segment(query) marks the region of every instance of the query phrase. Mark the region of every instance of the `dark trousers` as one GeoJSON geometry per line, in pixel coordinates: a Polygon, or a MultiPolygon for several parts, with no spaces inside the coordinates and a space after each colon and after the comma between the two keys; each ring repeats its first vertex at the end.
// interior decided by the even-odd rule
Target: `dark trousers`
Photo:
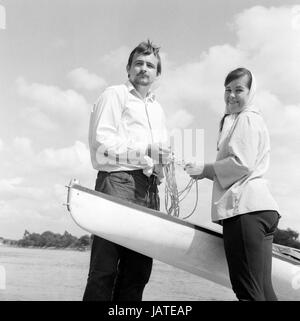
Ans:
{"type": "MultiPolygon", "coordinates": [[[[151,258],[94,235],[92,245],[90,262],[90,266],[87,283],[83,298],[84,301],[141,301],[144,288],[149,280],[152,268],[153,259],[151,258]]],[[[95,190],[147,207],[159,210],[159,199],[155,176],[148,177],[143,174],[141,170],[129,171],[106,173],[108,172],[99,172],[97,177],[95,190]]]]}
{"type": "Polygon", "coordinates": [[[271,277],[272,263],[272,251],[273,235],[276,230],[280,216],[276,211],[259,211],[235,216],[231,218],[223,220],[223,231],[224,245],[229,271],[230,278],[233,290],[239,300],[256,301],[276,301],[277,298],[273,289],[271,277]]]}

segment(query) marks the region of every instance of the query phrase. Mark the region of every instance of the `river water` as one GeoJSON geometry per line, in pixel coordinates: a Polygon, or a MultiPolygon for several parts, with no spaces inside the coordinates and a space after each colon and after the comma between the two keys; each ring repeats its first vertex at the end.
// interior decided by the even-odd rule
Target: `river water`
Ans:
{"type": "MultiPolygon", "coordinates": [[[[0,301],[80,301],[85,287],[88,271],[90,251],[83,252],[70,250],[19,248],[0,246],[0,301]]],[[[165,264],[158,261],[154,261],[153,269],[150,280],[145,289],[143,299],[145,301],[219,301],[236,300],[233,292],[229,289],[218,285],[212,282],[165,264]]]]}

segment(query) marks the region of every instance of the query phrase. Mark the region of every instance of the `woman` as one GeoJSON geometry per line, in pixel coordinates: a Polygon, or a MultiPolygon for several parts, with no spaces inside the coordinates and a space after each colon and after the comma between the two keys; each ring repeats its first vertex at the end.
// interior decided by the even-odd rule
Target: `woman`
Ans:
{"type": "Polygon", "coordinates": [[[212,221],[222,225],[225,251],[232,288],[239,300],[263,301],[277,300],[272,286],[271,275],[273,235],[277,227],[279,218],[278,207],[270,193],[263,176],[268,169],[270,148],[268,132],[261,115],[254,103],[256,87],[255,80],[250,71],[244,68],[239,68],[229,73],[225,80],[225,95],[226,111],[220,123],[217,158],[214,163],[206,164],[201,168],[189,163],[185,169],[189,175],[196,179],[208,178],[214,181],[212,199],[212,221]]]}

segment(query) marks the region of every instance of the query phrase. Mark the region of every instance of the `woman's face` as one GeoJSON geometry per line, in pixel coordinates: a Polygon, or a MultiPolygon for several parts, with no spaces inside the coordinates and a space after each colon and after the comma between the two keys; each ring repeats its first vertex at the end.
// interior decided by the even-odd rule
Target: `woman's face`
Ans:
{"type": "Polygon", "coordinates": [[[226,105],[228,108],[230,112],[238,112],[242,110],[242,109],[245,105],[247,103],[250,90],[247,86],[248,81],[248,77],[249,76],[245,75],[230,82],[225,88],[225,92],[224,97],[226,105]]]}

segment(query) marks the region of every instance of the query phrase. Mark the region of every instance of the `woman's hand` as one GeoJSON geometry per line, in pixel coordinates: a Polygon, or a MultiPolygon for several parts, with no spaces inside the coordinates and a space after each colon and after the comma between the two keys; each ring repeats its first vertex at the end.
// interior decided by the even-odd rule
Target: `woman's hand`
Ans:
{"type": "Polygon", "coordinates": [[[202,174],[203,174],[204,165],[202,164],[191,163],[187,163],[184,168],[184,169],[187,173],[187,174],[191,176],[191,178],[196,179],[202,179],[204,178],[202,174]]]}
{"type": "Polygon", "coordinates": [[[191,178],[195,180],[200,180],[205,178],[205,175],[204,177],[202,173],[201,175],[190,175],[191,178]]]}
{"type": "Polygon", "coordinates": [[[203,165],[189,163],[185,165],[184,169],[190,176],[192,178],[196,180],[198,180],[206,178],[212,180],[214,180],[215,173],[214,171],[213,164],[207,164],[203,165]]]}

